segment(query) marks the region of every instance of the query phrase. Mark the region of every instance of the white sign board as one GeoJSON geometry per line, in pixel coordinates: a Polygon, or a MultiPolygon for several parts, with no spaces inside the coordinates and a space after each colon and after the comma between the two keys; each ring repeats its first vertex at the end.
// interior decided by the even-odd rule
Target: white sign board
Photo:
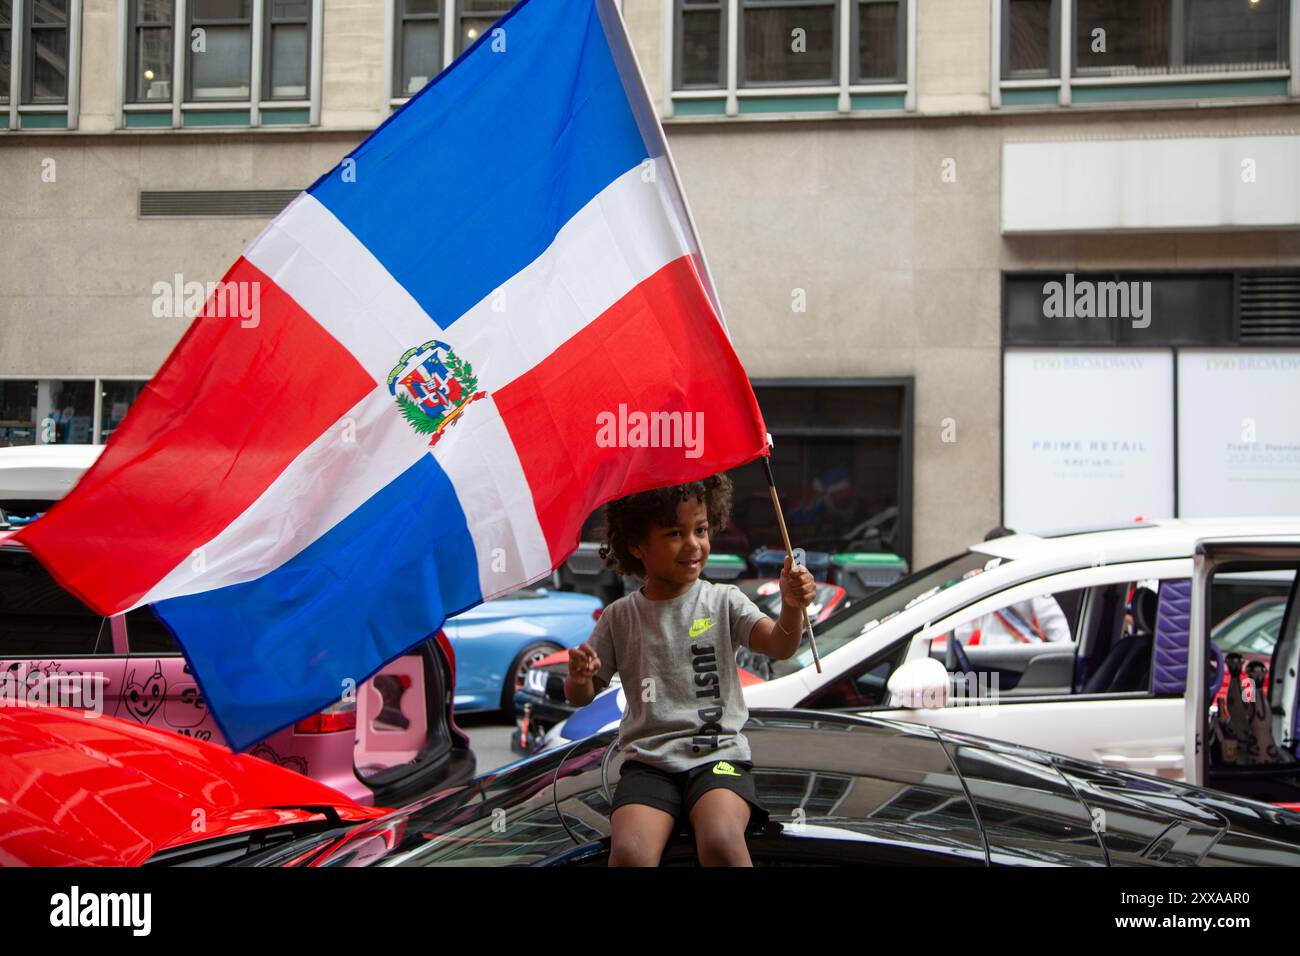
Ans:
{"type": "Polygon", "coordinates": [[[1288,129],[1286,135],[1127,139],[1004,143],[1002,157],[1002,232],[1007,233],[1071,233],[1101,231],[1249,228],[1294,228],[1300,224],[1300,136],[1288,129]]]}
{"type": "Polygon", "coordinates": [[[1004,354],[1003,439],[1003,525],[1019,532],[1043,532],[1173,516],[1174,492],[1173,355],[1168,351],[1106,349],[1102,350],[1034,349],[1007,350],[1004,354]]]}
{"type": "Polygon", "coordinates": [[[1190,517],[1300,515],[1300,351],[1234,349],[1227,351],[1181,350],[1178,363],[1179,514],[1190,517]]]}

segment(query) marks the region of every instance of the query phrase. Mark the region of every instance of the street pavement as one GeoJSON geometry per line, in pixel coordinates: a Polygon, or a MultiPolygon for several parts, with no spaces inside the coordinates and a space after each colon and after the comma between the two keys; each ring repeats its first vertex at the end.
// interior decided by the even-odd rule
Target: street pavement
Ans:
{"type": "Polygon", "coordinates": [[[512,753],[510,746],[510,737],[515,724],[496,714],[464,714],[457,713],[454,718],[456,723],[471,739],[471,746],[476,758],[478,775],[520,759],[519,755],[512,753]]]}

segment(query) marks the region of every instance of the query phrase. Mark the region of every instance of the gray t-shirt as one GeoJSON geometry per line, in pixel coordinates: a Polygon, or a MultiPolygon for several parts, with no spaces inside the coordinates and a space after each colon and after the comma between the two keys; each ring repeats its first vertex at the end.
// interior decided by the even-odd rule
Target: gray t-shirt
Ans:
{"type": "Polygon", "coordinates": [[[672,773],[717,760],[751,760],[748,742],[740,731],[748,717],[735,662],[735,646],[748,646],[751,630],[765,615],[736,586],[715,584],[699,578],[686,593],[668,600],[650,600],[639,590],[614,601],[604,610],[589,641],[602,663],[597,676],[607,684],[616,672],[620,675],[626,702],[618,743],[626,758],[635,759],[672,773]]]}

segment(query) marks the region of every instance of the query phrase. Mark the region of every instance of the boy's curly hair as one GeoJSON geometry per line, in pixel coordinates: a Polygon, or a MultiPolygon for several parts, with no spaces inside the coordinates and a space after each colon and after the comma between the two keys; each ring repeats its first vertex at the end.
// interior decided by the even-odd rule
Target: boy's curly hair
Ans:
{"type": "Polygon", "coordinates": [[[598,553],[606,566],[622,574],[644,579],[647,575],[642,561],[631,553],[630,547],[644,541],[652,527],[674,527],[677,523],[677,504],[696,498],[706,507],[710,536],[724,530],[730,517],[733,485],[727,474],[718,474],[696,481],[635,494],[607,503],[604,508],[604,519],[600,532],[603,542],[598,553]]]}

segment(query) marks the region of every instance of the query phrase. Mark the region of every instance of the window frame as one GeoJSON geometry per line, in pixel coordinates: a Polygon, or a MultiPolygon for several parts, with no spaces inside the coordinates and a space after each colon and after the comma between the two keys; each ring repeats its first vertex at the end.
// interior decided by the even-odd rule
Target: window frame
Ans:
{"type": "Polygon", "coordinates": [[[914,557],[913,548],[915,444],[914,421],[916,386],[913,376],[894,377],[829,378],[821,377],[756,377],[749,381],[756,394],[768,389],[812,390],[817,391],[852,389],[884,390],[898,390],[900,394],[900,412],[898,429],[890,428],[888,436],[879,434],[877,429],[859,429],[851,425],[799,424],[783,422],[769,422],[768,428],[778,441],[784,436],[806,438],[828,437],[845,439],[881,437],[895,438],[899,441],[898,517],[894,535],[894,551],[911,564],[914,557]]]}
{"type": "Polygon", "coordinates": [[[205,106],[224,103],[253,104],[257,99],[255,86],[256,44],[257,0],[249,0],[249,14],[246,21],[242,18],[236,19],[216,19],[208,18],[196,23],[195,12],[196,0],[184,0],[185,28],[182,39],[185,65],[183,87],[183,103],[205,106]],[[194,95],[194,80],[192,38],[194,28],[241,26],[247,25],[249,37],[249,59],[248,64],[249,90],[246,97],[236,97],[226,96],[218,98],[196,99],[194,95]]]}
{"type": "Polygon", "coordinates": [[[857,41],[860,19],[856,0],[720,0],[722,41],[718,85],[682,84],[682,16],[685,5],[704,0],[674,0],[663,4],[663,119],[671,119],[678,113],[736,115],[751,112],[761,113],[763,120],[795,118],[812,113],[862,114],[915,112],[917,103],[916,58],[916,0],[877,0],[896,3],[899,11],[899,79],[862,79],[856,75],[860,67],[860,45],[857,41]],[[745,11],[753,9],[824,5],[832,7],[834,44],[831,77],[827,80],[744,81],[745,63],[743,22],[745,11]],[[762,100],[793,100],[788,110],[761,106],[762,100]],[[742,108],[742,102],[753,104],[753,108],[742,108]],[[691,103],[711,106],[688,108],[691,103]]]}
{"type": "Polygon", "coordinates": [[[1045,73],[1039,75],[1037,71],[1024,71],[1014,74],[1010,67],[1010,36],[1011,24],[1010,7],[1013,0],[995,0],[1000,6],[1001,14],[999,28],[1000,36],[999,81],[1004,83],[1008,82],[1038,80],[1044,81],[1055,80],[1059,81],[1061,70],[1061,18],[1063,14],[1063,0],[1050,0],[1048,65],[1045,73]]]}
{"type": "Polygon", "coordinates": [[[725,0],[675,0],[671,5],[673,21],[672,45],[672,86],[674,90],[713,90],[726,88],[729,3],[725,0]],[[713,85],[700,83],[687,84],[683,79],[684,65],[684,14],[688,12],[702,12],[716,8],[719,14],[719,52],[717,70],[717,83],[713,85]]]}
{"type": "Polygon", "coordinates": [[[137,99],[134,95],[135,85],[134,81],[139,64],[140,47],[139,38],[141,29],[166,27],[172,30],[172,47],[170,59],[172,88],[174,97],[176,73],[175,53],[176,41],[175,4],[171,2],[172,14],[171,22],[151,21],[142,22],[139,18],[140,0],[128,0],[127,19],[127,59],[126,63],[127,79],[124,92],[125,102],[133,105],[144,104],[158,105],[171,103],[172,96],[165,101],[159,100],[137,99]]]}
{"type": "Polygon", "coordinates": [[[116,129],[127,129],[139,125],[128,122],[130,115],[171,116],[148,126],[178,128],[187,126],[187,113],[223,113],[244,114],[236,122],[219,124],[228,127],[259,128],[270,124],[265,114],[308,113],[304,122],[295,116],[281,124],[318,126],[320,121],[323,0],[307,0],[306,18],[274,18],[272,0],[250,0],[249,95],[242,99],[193,99],[191,36],[195,26],[234,24],[233,20],[194,23],[195,0],[173,0],[172,95],[168,100],[133,100],[134,73],[138,62],[137,24],[135,11],[137,0],[119,4],[118,31],[120,66],[117,79],[116,129]],[[306,23],[306,95],[275,98],[270,95],[272,24],[306,23]]]}
{"type": "Polygon", "coordinates": [[[22,77],[19,101],[21,107],[47,107],[68,105],[72,88],[73,74],[72,19],[74,11],[72,1],[68,0],[63,25],[37,24],[34,17],[34,7],[39,0],[15,0],[15,8],[20,2],[24,8],[23,29],[25,43],[22,58],[22,77]],[[36,50],[35,33],[40,32],[52,33],[61,30],[66,34],[67,68],[64,75],[65,85],[62,99],[37,102],[32,101],[36,50]]]}
{"type": "Polygon", "coordinates": [[[7,36],[9,40],[10,62],[3,67],[8,93],[0,102],[0,106],[7,111],[10,103],[14,96],[11,78],[14,55],[14,24],[13,3],[9,0],[0,0],[0,4],[7,12],[7,22],[0,26],[0,35],[7,36]]]}
{"type": "Polygon", "coordinates": [[[456,0],[438,0],[438,13],[406,14],[406,0],[395,0],[392,6],[392,35],[388,45],[392,59],[392,69],[389,76],[391,102],[400,103],[416,95],[419,91],[406,92],[403,81],[405,77],[404,34],[406,23],[414,21],[423,22],[433,21],[439,24],[438,63],[436,75],[446,68],[449,39],[453,44],[455,38],[449,35],[447,28],[449,10],[456,0]]]}
{"type": "Polygon", "coordinates": [[[309,102],[312,96],[313,52],[313,16],[315,5],[311,0],[304,0],[306,11],[303,17],[276,17],[274,11],[274,0],[264,0],[264,27],[262,31],[261,70],[261,89],[257,91],[259,102],[280,104],[309,102]],[[273,62],[272,44],[274,26],[299,26],[303,27],[306,43],[305,55],[304,92],[303,96],[276,96],[271,82],[273,62]]]}
{"type": "Polygon", "coordinates": [[[843,37],[842,32],[842,3],[851,2],[856,8],[856,0],[737,0],[737,24],[736,71],[738,88],[746,90],[785,89],[800,87],[822,88],[838,84],[841,71],[843,37]],[[824,81],[819,79],[805,80],[782,79],[770,80],[745,80],[748,63],[745,31],[746,13],[755,10],[778,10],[794,8],[823,8],[830,7],[832,23],[832,54],[829,78],[824,81]]]}
{"type": "Polygon", "coordinates": [[[850,78],[855,85],[872,84],[894,84],[907,81],[907,51],[909,28],[907,21],[908,5],[905,0],[848,0],[851,4],[851,23],[849,43],[850,59],[850,78]],[[866,77],[862,75],[860,32],[861,28],[861,8],[863,4],[880,5],[893,4],[898,10],[897,61],[899,69],[894,77],[866,77]]]}
{"type": "MultiPolygon", "coordinates": [[[[1073,80],[1112,79],[1121,78],[1129,82],[1148,82],[1155,78],[1172,77],[1190,81],[1206,75],[1233,74],[1252,76],[1271,70],[1241,70],[1225,69],[1223,65],[1216,65],[1217,69],[1200,71],[1187,69],[1186,45],[1189,20],[1187,14],[1188,0],[1169,0],[1168,57],[1164,73],[1096,73],[1079,75],[1078,62],[1080,29],[1078,20],[1080,0],[1068,0],[1072,19],[1070,58],[1070,75],[1073,80]]],[[[1293,69],[1287,41],[1291,15],[1289,0],[1278,0],[1279,57],[1287,57],[1286,69],[1293,69]]]]}
{"type": "MultiPolygon", "coordinates": [[[[470,48],[480,38],[476,38],[462,46],[461,39],[463,32],[462,25],[466,19],[483,19],[491,14],[490,12],[472,11],[466,10],[464,0],[454,0],[453,4],[455,12],[455,29],[450,50],[454,59],[470,48]]],[[[509,12],[513,4],[508,0],[499,0],[498,6],[500,11],[493,20],[493,25],[509,12]]],[[[446,42],[443,46],[446,51],[446,42]]]]}
{"type": "MultiPolygon", "coordinates": [[[[1279,57],[1286,57],[1286,67],[1249,70],[1217,69],[1187,70],[1181,60],[1186,38],[1185,0],[1170,0],[1170,68],[1164,73],[1111,74],[1078,75],[1078,46],[1076,38],[1079,0],[1053,0],[1054,15],[1052,26],[1051,64],[1048,77],[1010,76],[1006,68],[1009,43],[1009,0],[991,0],[991,14],[993,18],[990,88],[990,108],[996,110],[1003,107],[1003,91],[1048,90],[1056,92],[1056,103],[1040,103],[1039,106],[1071,106],[1073,88],[1167,86],[1271,79],[1288,79],[1286,97],[1300,99],[1300,0],[1279,0],[1279,15],[1282,19],[1279,57]]],[[[1124,102],[1138,104],[1137,108],[1149,108],[1146,104],[1166,102],[1168,98],[1154,95],[1124,102]]],[[[1216,93],[1220,98],[1233,99],[1233,93],[1216,93]]],[[[1117,104],[1112,101],[1102,101],[1111,108],[1117,104]]]]}

